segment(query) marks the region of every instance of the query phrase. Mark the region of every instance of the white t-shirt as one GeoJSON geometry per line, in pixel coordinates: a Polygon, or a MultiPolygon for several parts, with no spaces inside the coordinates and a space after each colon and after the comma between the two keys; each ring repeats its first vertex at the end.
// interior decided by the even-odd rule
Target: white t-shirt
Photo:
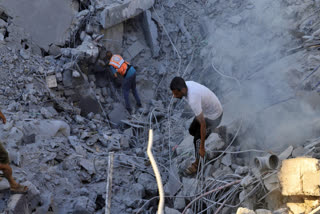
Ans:
{"type": "Polygon", "coordinates": [[[217,97],[211,90],[204,86],[200,84],[193,81],[186,81],[186,84],[188,89],[188,93],[186,97],[188,103],[195,114],[197,116],[201,114],[202,111],[203,113],[205,118],[207,118],[213,120],[217,119],[222,113],[223,109],[221,104],[217,97]]]}

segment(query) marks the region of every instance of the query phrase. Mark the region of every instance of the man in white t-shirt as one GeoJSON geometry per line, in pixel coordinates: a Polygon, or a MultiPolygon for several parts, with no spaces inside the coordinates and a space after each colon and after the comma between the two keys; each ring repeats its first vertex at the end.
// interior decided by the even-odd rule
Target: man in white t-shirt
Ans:
{"type": "Polygon", "coordinates": [[[205,155],[205,140],[209,135],[212,131],[216,132],[220,129],[216,129],[219,125],[221,121],[223,114],[223,109],[221,104],[219,100],[215,94],[211,90],[204,86],[200,84],[193,81],[184,81],[184,79],[180,77],[176,77],[171,80],[170,88],[175,98],[181,99],[185,97],[188,103],[195,114],[195,117],[189,128],[189,132],[194,138],[195,155],[196,159],[194,163],[188,168],[187,173],[192,174],[197,172],[200,156],[203,158],[205,155]]]}

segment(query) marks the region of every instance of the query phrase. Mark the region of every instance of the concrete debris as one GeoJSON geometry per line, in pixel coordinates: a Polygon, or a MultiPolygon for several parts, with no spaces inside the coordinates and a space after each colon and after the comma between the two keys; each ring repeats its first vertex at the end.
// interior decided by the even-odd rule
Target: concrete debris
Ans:
{"type": "Polygon", "coordinates": [[[130,61],[135,57],[142,51],[143,51],[145,46],[140,43],[142,42],[137,41],[134,43],[128,48],[124,51],[123,56],[124,56],[126,60],[127,58],[129,62],[130,61]]]}
{"type": "Polygon", "coordinates": [[[0,83],[1,108],[7,119],[6,124],[0,124],[0,138],[9,153],[14,176],[18,182],[30,186],[27,196],[9,193],[6,179],[0,180],[0,212],[17,213],[105,213],[107,156],[111,150],[115,152],[111,213],[156,213],[158,191],[156,182],[146,154],[147,130],[151,127],[154,131],[153,152],[158,163],[167,196],[165,204],[165,213],[179,213],[196,197],[209,191],[216,190],[196,201],[186,213],[200,213],[202,208],[207,207],[207,213],[214,213],[220,208],[220,213],[308,213],[319,205],[319,172],[316,158],[320,158],[319,123],[319,99],[318,47],[319,39],[317,1],[302,2],[287,0],[283,2],[255,1],[167,1],[160,2],[141,0],[58,1],[54,7],[48,2],[20,2],[14,1],[0,3],[0,83]],[[211,88],[223,102],[224,113],[222,125],[228,124],[228,137],[212,133],[206,140],[206,158],[197,176],[187,175],[186,170],[194,160],[193,137],[187,134],[192,118],[191,109],[183,108],[182,101],[171,100],[168,86],[173,76],[182,76],[186,79],[199,81],[211,88]],[[143,108],[136,108],[130,116],[123,105],[121,86],[122,78],[115,79],[108,66],[105,56],[108,50],[121,55],[137,69],[137,87],[141,96],[143,108]],[[277,153],[282,163],[279,176],[277,167],[262,173],[252,167],[252,159],[259,156],[260,150],[270,150],[265,153],[277,153]],[[227,81],[222,74],[230,74],[241,81],[241,91],[233,81],[227,81]],[[297,38],[301,39],[302,47],[295,47],[297,38]],[[240,182],[222,189],[218,189],[235,181],[240,182]],[[314,158],[290,159],[300,156],[308,156],[314,158]],[[232,208],[239,203],[245,208],[232,208]],[[266,208],[253,211],[256,206],[266,208]]]}
{"type": "Polygon", "coordinates": [[[109,28],[124,21],[137,15],[153,6],[154,2],[154,0],[127,0],[123,2],[111,4],[104,8],[105,9],[101,12],[100,23],[105,29],[109,28]]]}

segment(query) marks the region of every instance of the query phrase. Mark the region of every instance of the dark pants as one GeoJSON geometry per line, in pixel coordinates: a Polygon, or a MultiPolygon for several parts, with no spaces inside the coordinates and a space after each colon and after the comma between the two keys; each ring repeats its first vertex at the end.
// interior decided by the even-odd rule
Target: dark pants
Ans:
{"type": "MultiPolygon", "coordinates": [[[[189,128],[189,131],[190,135],[194,136],[194,140],[193,140],[195,151],[195,156],[198,161],[199,157],[199,152],[201,140],[201,126],[197,119],[195,117],[189,128]]],[[[213,120],[212,120],[205,118],[206,124],[206,139],[214,130],[214,129],[218,127],[221,121],[223,114],[223,112],[217,119],[213,120]]]]}
{"type": "Polygon", "coordinates": [[[4,147],[3,146],[1,142],[0,143],[0,163],[3,164],[9,164],[9,158],[8,153],[4,147]]]}
{"type": "Polygon", "coordinates": [[[130,112],[131,111],[131,107],[129,99],[129,93],[131,89],[137,104],[137,105],[141,105],[141,102],[138,94],[136,88],[136,73],[134,73],[131,77],[123,79],[123,86],[122,84],[123,95],[125,100],[126,110],[127,108],[130,112]]]}

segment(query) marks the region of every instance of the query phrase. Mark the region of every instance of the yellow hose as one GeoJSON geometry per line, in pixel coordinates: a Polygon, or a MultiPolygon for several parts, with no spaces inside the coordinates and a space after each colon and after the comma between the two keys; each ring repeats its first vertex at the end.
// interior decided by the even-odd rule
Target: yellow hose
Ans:
{"type": "Polygon", "coordinates": [[[151,128],[149,131],[148,147],[147,150],[147,154],[151,163],[153,170],[154,171],[158,187],[160,200],[159,201],[157,214],[164,214],[163,210],[164,204],[164,193],[163,186],[160,173],[155,160],[152,153],[153,137],[153,131],[151,128]]]}

